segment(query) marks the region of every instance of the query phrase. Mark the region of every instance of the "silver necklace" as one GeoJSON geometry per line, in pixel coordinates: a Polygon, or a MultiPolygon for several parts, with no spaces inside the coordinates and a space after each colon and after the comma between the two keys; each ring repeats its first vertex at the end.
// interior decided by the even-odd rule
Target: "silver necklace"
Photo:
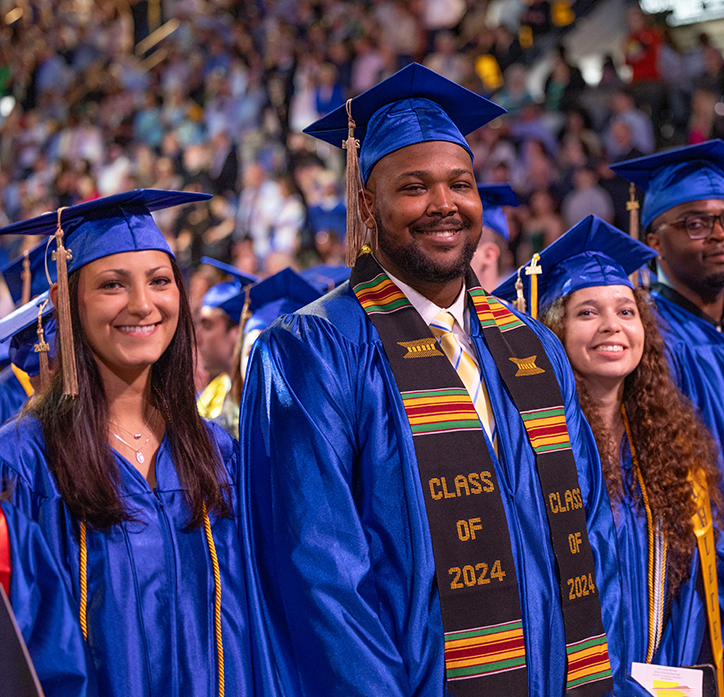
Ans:
{"type": "Polygon", "coordinates": [[[126,441],[117,434],[113,433],[114,437],[124,444],[129,448],[135,452],[135,458],[139,464],[143,464],[145,462],[145,458],[141,452],[141,451],[146,445],[150,440],[152,433],[150,433],[148,437],[144,443],[138,449],[126,441]]]}
{"type": "Polygon", "coordinates": [[[156,411],[155,407],[153,407],[146,422],[141,432],[137,434],[122,426],[109,419],[109,422],[116,427],[121,429],[132,435],[134,439],[139,440],[142,436],[149,424],[156,411]]]}

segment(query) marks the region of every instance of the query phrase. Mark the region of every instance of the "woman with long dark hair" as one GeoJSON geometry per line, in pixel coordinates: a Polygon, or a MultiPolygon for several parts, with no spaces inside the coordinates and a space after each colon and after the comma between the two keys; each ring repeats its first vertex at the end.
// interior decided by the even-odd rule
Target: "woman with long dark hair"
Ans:
{"type": "MultiPolygon", "coordinates": [[[[542,320],[558,335],[571,361],[584,414],[593,429],[615,515],[624,606],[627,670],[633,662],[681,666],[715,662],[721,678],[721,664],[715,659],[720,618],[719,602],[707,603],[706,597],[717,594],[716,562],[721,556],[721,540],[713,533],[712,510],[715,524],[722,505],[714,442],[689,403],[676,388],[668,372],[662,339],[643,290],[635,289],[628,276],[655,255],[654,251],[591,215],[540,254],[538,284],[542,320]]],[[[510,279],[498,289],[503,298],[513,299],[515,279],[510,279]]]]}
{"type": "Polygon", "coordinates": [[[12,499],[16,506],[38,521],[72,588],[79,621],[93,659],[100,694],[112,696],[246,694],[250,679],[246,637],[246,604],[235,513],[236,443],[219,428],[203,421],[196,412],[193,375],[195,342],[191,314],[179,268],[149,211],[203,199],[203,195],[141,190],[82,204],[8,227],[0,233],[48,234],[62,229],[69,250],[67,288],[59,269],[59,284],[50,290],[58,315],[59,351],[49,384],[19,419],[0,430],[0,473],[14,484],[12,499]]]}

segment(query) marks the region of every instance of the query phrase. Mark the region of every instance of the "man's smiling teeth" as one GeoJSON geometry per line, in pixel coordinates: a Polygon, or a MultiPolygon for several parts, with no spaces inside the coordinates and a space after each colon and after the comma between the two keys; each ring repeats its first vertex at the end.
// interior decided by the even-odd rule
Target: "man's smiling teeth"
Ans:
{"type": "Polygon", "coordinates": [[[457,230],[448,230],[444,231],[440,231],[436,232],[435,231],[427,233],[432,236],[443,238],[452,238],[457,232],[457,230]]]}
{"type": "Polygon", "coordinates": [[[625,348],[620,345],[603,345],[595,348],[596,351],[607,352],[622,352],[625,348]]]}
{"type": "Polygon", "coordinates": [[[153,324],[149,325],[124,325],[116,327],[120,331],[128,333],[138,333],[149,334],[156,328],[157,324],[153,324]]]}

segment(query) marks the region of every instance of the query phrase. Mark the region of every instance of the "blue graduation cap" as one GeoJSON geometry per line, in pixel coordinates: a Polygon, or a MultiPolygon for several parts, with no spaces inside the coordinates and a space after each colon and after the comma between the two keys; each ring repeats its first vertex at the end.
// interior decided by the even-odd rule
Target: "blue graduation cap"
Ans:
{"type": "Polygon", "coordinates": [[[597,286],[623,285],[634,289],[628,276],[656,256],[657,252],[594,215],[590,215],[578,223],[541,252],[535,263],[531,260],[518,271],[514,273],[493,291],[493,295],[513,303],[517,297],[516,281],[519,277],[523,285],[523,295],[532,310],[534,304],[531,299],[531,278],[537,277],[538,306],[543,312],[558,298],[568,295],[580,289],[597,286]],[[535,273],[536,266],[541,273],[535,273]],[[525,273],[529,268],[533,273],[525,273]]]}
{"type": "Polygon", "coordinates": [[[303,278],[311,283],[320,290],[323,294],[329,292],[349,279],[351,271],[351,269],[345,266],[336,266],[321,264],[303,270],[299,273],[303,278]]]}
{"type": "Polygon", "coordinates": [[[8,353],[10,361],[31,376],[40,374],[40,353],[35,347],[39,345],[38,326],[38,319],[42,317],[44,336],[44,341],[48,344],[47,353],[53,354],[55,339],[55,320],[51,317],[54,307],[46,291],[0,320],[0,345],[9,346],[8,353]]]}
{"type": "Polygon", "coordinates": [[[232,266],[208,257],[202,257],[200,261],[213,266],[221,270],[227,275],[233,278],[229,281],[223,281],[211,287],[203,297],[201,307],[217,308],[221,309],[229,316],[231,320],[237,323],[240,321],[241,309],[238,314],[233,315],[229,314],[222,306],[226,301],[235,296],[245,287],[250,284],[258,282],[260,279],[256,275],[246,273],[232,266]]]}
{"type": "Polygon", "coordinates": [[[231,316],[241,316],[248,292],[249,298],[249,305],[247,309],[251,316],[244,328],[245,332],[265,328],[279,316],[293,312],[321,297],[324,292],[289,267],[242,291],[219,306],[231,316]]]}
{"type": "Polygon", "coordinates": [[[349,117],[346,105],[339,107],[306,128],[304,132],[338,147],[347,141],[350,115],[355,124],[354,136],[361,141],[359,159],[363,182],[366,182],[373,167],[381,158],[399,149],[416,143],[432,141],[446,141],[458,144],[473,155],[463,136],[507,112],[503,108],[417,63],[412,63],[351,100],[349,117]]]}
{"type": "Polygon", "coordinates": [[[632,182],[645,193],[641,215],[641,223],[645,228],[662,213],[680,204],[707,199],[724,199],[724,141],[717,139],[695,145],[682,147],[613,164],[609,167],[620,176],[632,182]]]}
{"type": "Polygon", "coordinates": [[[67,283],[68,274],[95,260],[114,254],[133,251],[158,250],[173,256],[170,247],[151,216],[152,211],[211,198],[208,194],[147,189],[140,189],[82,203],[3,227],[0,234],[55,235],[57,272],[59,290],[58,319],[65,394],[74,397],[78,392],[67,283]]]}
{"type": "Polygon", "coordinates": [[[202,256],[200,260],[201,263],[213,266],[221,271],[226,275],[231,277],[239,281],[241,285],[245,285],[249,283],[257,282],[261,279],[257,276],[243,271],[231,265],[219,261],[210,257],[202,256]]]}
{"type": "Polygon", "coordinates": [[[46,257],[47,259],[47,268],[51,283],[57,282],[57,274],[55,264],[52,260],[52,245],[48,245],[47,239],[39,243],[9,262],[0,269],[15,304],[20,303],[23,298],[24,282],[24,273],[26,262],[29,266],[30,280],[28,300],[48,290],[49,286],[48,279],[46,275],[46,257]]]}
{"type": "Polygon", "coordinates": [[[507,206],[517,207],[520,203],[517,196],[509,184],[502,184],[488,185],[478,184],[477,188],[483,205],[483,225],[491,229],[499,235],[507,242],[509,238],[509,229],[508,222],[502,207],[507,206]]]}

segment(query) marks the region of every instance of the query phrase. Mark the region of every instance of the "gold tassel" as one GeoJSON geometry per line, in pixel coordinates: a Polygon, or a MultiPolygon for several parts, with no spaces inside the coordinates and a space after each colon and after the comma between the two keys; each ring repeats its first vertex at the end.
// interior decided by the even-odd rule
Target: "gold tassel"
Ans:
{"type": "Polygon", "coordinates": [[[365,242],[365,227],[360,219],[358,207],[358,196],[363,187],[359,164],[358,151],[361,143],[353,136],[356,125],[351,112],[351,98],[345,103],[348,116],[348,139],[342,143],[342,147],[347,150],[346,165],[346,202],[347,206],[346,241],[346,263],[347,267],[353,267],[360,252],[365,242]]]}
{"type": "Polygon", "coordinates": [[[31,298],[31,284],[32,276],[30,268],[29,249],[25,249],[24,254],[21,276],[22,281],[21,306],[27,304],[31,298]]]}
{"type": "Polygon", "coordinates": [[[542,273],[542,268],[538,263],[540,256],[538,253],[534,254],[530,264],[526,269],[525,274],[531,276],[530,283],[530,315],[533,319],[537,319],[538,309],[538,281],[537,276],[542,273]]]}
{"type": "Polygon", "coordinates": [[[67,261],[72,258],[70,250],[66,250],[62,243],[64,234],[61,224],[61,216],[63,208],[59,208],[58,213],[57,228],[55,233],[56,245],[56,251],[52,254],[57,266],[58,288],[58,332],[60,347],[61,363],[63,371],[64,387],[64,395],[74,397],[78,394],[77,370],[75,360],[67,271],[67,261]]]}
{"type": "Polygon", "coordinates": [[[49,383],[49,368],[48,353],[50,349],[49,344],[45,341],[44,332],[42,321],[43,312],[49,300],[45,300],[39,308],[38,315],[38,321],[37,332],[38,340],[34,347],[34,352],[39,353],[40,379],[41,391],[44,391],[49,383]]]}
{"type": "Polygon", "coordinates": [[[521,271],[523,267],[520,267],[518,270],[517,279],[515,285],[516,295],[516,299],[513,304],[514,304],[515,309],[523,313],[527,312],[526,311],[526,301],[524,295],[524,288],[523,283],[521,277],[521,271]]]}
{"type": "MultiPolygon", "coordinates": [[[[630,198],[626,204],[626,208],[629,212],[629,233],[632,238],[639,241],[639,217],[638,212],[639,208],[639,204],[635,196],[635,184],[630,182],[629,192],[630,198]]],[[[634,271],[629,277],[634,287],[637,287],[639,274],[638,271],[634,271]]]]}

